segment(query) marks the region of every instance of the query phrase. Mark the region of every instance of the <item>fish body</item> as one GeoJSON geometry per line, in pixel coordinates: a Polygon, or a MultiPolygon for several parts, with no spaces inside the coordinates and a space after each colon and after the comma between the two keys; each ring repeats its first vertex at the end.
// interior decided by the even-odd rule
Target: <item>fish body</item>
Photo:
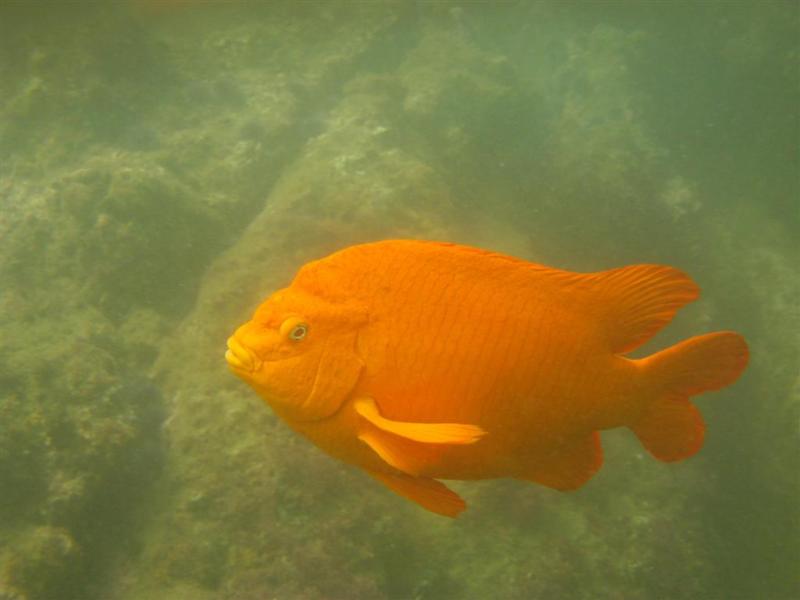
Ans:
{"type": "Polygon", "coordinates": [[[698,297],[698,287],[681,271],[660,265],[635,265],[598,273],[570,273],[488,251],[451,244],[406,240],[394,240],[353,246],[303,266],[290,286],[271,295],[228,341],[226,357],[232,370],[250,384],[291,427],[335,457],[360,467],[398,493],[441,515],[456,516],[466,505],[438,479],[469,480],[508,477],[529,480],[561,490],[577,489],[603,465],[599,430],[629,426],[655,458],[672,462],[693,455],[702,445],[704,423],[688,396],[722,387],[737,379],[749,356],[743,337],[729,331],[695,337],[641,360],[623,356],[646,341],[670,320],[680,307],[698,297]]]}

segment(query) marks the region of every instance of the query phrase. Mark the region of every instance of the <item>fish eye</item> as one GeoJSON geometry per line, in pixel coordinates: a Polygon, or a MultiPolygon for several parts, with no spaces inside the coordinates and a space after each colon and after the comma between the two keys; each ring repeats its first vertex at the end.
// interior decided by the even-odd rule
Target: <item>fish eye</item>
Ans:
{"type": "Polygon", "coordinates": [[[296,324],[289,333],[288,336],[292,341],[299,341],[303,339],[307,334],[308,330],[308,326],[304,323],[296,324]]]}
{"type": "Polygon", "coordinates": [[[280,327],[279,333],[284,339],[288,338],[291,342],[298,342],[302,340],[307,336],[309,327],[307,323],[302,318],[295,316],[290,316],[284,320],[280,327]]]}

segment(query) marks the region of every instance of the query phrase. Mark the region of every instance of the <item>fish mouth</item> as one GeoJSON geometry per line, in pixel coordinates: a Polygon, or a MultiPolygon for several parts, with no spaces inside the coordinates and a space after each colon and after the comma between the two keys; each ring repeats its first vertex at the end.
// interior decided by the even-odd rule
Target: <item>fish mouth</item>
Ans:
{"type": "Polygon", "coordinates": [[[227,341],[227,350],[225,354],[225,358],[228,364],[232,369],[249,373],[256,371],[261,365],[261,361],[256,357],[254,353],[243,345],[232,335],[227,341]]]}

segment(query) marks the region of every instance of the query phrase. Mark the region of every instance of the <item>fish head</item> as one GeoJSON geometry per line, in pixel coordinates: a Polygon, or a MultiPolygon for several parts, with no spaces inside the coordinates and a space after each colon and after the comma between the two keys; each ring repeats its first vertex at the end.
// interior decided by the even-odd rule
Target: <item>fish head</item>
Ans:
{"type": "Polygon", "coordinates": [[[282,418],[294,421],[316,421],[332,416],[352,394],[363,369],[363,363],[357,353],[356,345],[359,327],[367,320],[357,307],[344,303],[330,302],[305,291],[288,288],[271,295],[256,311],[251,320],[241,325],[227,341],[226,360],[232,371],[253,387],[282,418]]]}

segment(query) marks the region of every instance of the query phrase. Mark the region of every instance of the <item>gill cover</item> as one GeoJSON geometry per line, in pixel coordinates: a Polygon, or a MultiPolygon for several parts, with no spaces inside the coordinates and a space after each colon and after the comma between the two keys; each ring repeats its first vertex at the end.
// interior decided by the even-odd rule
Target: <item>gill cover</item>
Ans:
{"type": "Polygon", "coordinates": [[[309,394],[301,404],[289,410],[295,414],[285,416],[302,421],[309,421],[327,418],[336,412],[353,391],[365,365],[356,352],[357,330],[353,329],[337,334],[332,333],[325,337],[320,355],[315,377],[309,394]]]}
{"type": "Polygon", "coordinates": [[[298,404],[285,408],[284,417],[300,421],[310,421],[323,419],[333,415],[351,395],[364,368],[364,364],[357,351],[358,330],[369,320],[366,307],[354,301],[353,291],[348,289],[348,274],[334,261],[322,259],[303,266],[287,291],[292,303],[299,301],[298,309],[309,316],[307,338],[298,343],[307,342],[315,346],[314,351],[318,353],[318,363],[311,388],[305,399],[298,404]]]}

